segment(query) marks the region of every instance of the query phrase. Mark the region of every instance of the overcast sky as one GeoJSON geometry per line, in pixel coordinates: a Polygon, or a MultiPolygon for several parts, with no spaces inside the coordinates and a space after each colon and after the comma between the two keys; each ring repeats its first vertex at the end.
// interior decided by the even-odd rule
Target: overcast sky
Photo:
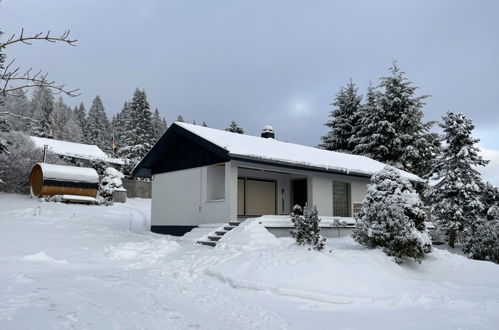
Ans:
{"type": "Polygon", "coordinates": [[[242,1],[228,0],[224,1],[86,0],[3,0],[0,4],[0,27],[6,34],[15,33],[23,26],[27,33],[50,29],[55,32],[71,29],[73,37],[78,39],[77,47],[41,43],[31,46],[18,45],[7,49],[8,59],[16,58],[17,62],[50,72],[51,78],[81,90],[81,96],[65,101],[73,105],[83,102],[88,109],[95,95],[100,95],[109,114],[117,113],[136,87],[146,89],[152,108],[157,107],[170,124],[180,113],[188,121],[207,122],[210,127],[226,128],[233,119],[250,134],[256,135],[265,124],[274,126],[278,139],[315,146],[327,130],[323,125],[331,109],[330,104],[339,88],[352,78],[363,94],[370,81],[376,84],[380,76],[385,75],[394,58],[423,94],[432,94],[425,107],[426,120],[437,120],[447,111],[463,112],[473,120],[486,157],[494,159],[485,172],[485,177],[499,185],[499,126],[497,99],[499,88],[499,1],[304,1],[242,1]]]}

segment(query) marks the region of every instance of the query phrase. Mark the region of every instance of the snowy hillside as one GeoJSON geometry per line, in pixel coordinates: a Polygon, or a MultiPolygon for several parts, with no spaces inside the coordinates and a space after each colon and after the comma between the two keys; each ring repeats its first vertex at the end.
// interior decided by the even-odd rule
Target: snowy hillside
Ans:
{"type": "Polygon", "coordinates": [[[438,248],[420,264],[397,265],[379,251],[365,249],[349,238],[329,240],[325,253],[313,252],[297,246],[289,238],[277,239],[256,223],[249,223],[238,228],[215,248],[195,245],[191,239],[162,236],[148,232],[150,201],[138,199],[108,207],[41,203],[24,196],[1,194],[0,203],[0,329],[136,329],[428,329],[496,329],[499,322],[499,265],[487,262],[474,261],[438,248]]]}

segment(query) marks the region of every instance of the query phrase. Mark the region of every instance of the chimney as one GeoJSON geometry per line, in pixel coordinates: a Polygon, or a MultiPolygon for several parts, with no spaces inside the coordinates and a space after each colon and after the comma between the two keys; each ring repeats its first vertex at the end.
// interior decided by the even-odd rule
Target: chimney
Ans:
{"type": "Polygon", "coordinates": [[[275,134],[274,130],[272,126],[267,125],[266,127],[265,125],[261,132],[261,137],[264,138],[270,138],[274,139],[275,138],[275,134]]]}

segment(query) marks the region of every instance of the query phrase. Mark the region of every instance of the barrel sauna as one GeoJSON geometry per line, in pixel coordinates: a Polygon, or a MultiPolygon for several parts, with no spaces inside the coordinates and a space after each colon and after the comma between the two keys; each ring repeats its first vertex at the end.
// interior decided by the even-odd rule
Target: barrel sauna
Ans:
{"type": "Polygon", "coordinates": [[[29,182],[31,193],[37,197],[42,197],[58,195],[70,195],[96,197],[98,191],[99,177],[96,171],[92,168],[77,167],[42,163],[38,163],[33,168],[30,175],[29,182]]]}

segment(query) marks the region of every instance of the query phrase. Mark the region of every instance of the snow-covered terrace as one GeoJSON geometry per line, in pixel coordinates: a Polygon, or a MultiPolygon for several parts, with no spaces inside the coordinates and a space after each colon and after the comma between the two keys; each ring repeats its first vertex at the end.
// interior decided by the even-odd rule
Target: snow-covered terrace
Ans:
{"type": "Polygon", "coordinates": [[[88,160],[97,160],[115,164],[123,165],[123,159],[108,157],[106,153],[99,148],[98,146],[94,145],[71,142],[40,137],[30,136],[30,139],[35,143],[36,147],[43,149],[46,144],[49,150],[53,153],[58,155],[88,160]]]}

